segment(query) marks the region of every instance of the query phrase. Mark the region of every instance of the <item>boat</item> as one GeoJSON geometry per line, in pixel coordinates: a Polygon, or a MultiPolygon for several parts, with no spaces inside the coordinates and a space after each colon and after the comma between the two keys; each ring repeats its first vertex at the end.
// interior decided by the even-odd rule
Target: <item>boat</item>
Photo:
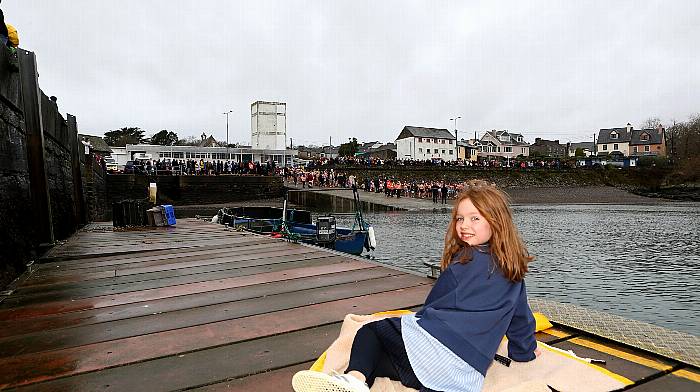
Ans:
{"type": "Polygon", "coordinates": [[[354,220],[352,228],[336,227],[335,217],[331,215],[318,217],[316,222],[312,221],[311,213],[306,210],[286,208],[286,197],[283,208],[273,207],[247,207],[221,208],[213,221],[232,227],[243,229],[263,234],[269,234],[287,238],[291,240],[312,244],[354,255],[361,255],[364,250],[369,251],[374,250],[376,246],[376,240],[372,226],[365,221],[363,217],[359,200],[359,195],[355,187],[353,191],[354,197],[354,220]]]}

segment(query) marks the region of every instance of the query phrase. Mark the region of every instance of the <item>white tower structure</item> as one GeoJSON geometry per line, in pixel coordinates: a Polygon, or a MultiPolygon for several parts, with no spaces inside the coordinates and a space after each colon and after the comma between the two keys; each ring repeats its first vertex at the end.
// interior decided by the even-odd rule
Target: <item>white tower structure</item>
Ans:
{"type": "Polygon", "coordinates": [[[283,150],[286,148],[286,103],[275,102],[257,101],[251,104],[251,146],[254,149],[283,150]]]}

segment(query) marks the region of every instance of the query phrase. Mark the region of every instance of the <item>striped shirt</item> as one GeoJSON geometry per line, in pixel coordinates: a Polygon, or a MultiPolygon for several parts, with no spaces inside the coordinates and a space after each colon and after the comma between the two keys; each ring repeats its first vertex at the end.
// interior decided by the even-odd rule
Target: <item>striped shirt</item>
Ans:
{"type": "Polygon", "coordinates": [[[477,392],[482,390],[485,377],[418,325],[415,314],[401,316],[401,331],[408,358],[416,376],[423,386],[434,390],[448,392],[477,392]]]}

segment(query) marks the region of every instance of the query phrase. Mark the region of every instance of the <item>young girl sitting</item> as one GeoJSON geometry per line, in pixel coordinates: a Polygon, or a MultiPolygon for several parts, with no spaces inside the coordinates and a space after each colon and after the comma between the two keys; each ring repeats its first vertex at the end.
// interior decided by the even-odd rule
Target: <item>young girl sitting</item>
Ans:
{"type": "Polygon", "coordinates": [[[509,357],[516,361],[531,361],[539,354],[535,338],[535,320],[529,307],[523,278],[528,269],[527,264],[532,260],[514,225],[506,195],[492,184],[477,179],[468,183],[457,197],[447,231],[441,265],[442,273],[427,297],[424,307],[416,314],[384,319],[366,324],[357,332],[352,346],[349,365],[344,375],[332,375],[311,371],[301,371],[294,375],[292,382],[295,392],[318,392],[322,391],[351,392],[367,391],[377,377],[386,377],[399,381],[405,386],[423,391],[480,391],[488,368],[492,363],[503,336],[507,336],[509,357]]]}

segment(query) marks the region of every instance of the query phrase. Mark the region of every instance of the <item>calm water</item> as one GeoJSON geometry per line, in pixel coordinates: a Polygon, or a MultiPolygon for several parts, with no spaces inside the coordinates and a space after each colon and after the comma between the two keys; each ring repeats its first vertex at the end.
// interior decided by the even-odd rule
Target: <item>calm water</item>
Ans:
{"type": "MultiPolygon", "coordinates": [[[[665,206],[571,205],[543,206],[515,206],[514,211],[516,223],[531,253],[536,256],[526,279],[529,295],[580,305],[700,336],[700,203],[665,206]]],[[[437,262],[440,258],[449,213],[383,213],[364,216],[375,228],[378,246],[372,257],[377,261],[427,273],[424,261],[437,262]]],[[[351,219],[339,218],[339,224],[351,219]]]]}

